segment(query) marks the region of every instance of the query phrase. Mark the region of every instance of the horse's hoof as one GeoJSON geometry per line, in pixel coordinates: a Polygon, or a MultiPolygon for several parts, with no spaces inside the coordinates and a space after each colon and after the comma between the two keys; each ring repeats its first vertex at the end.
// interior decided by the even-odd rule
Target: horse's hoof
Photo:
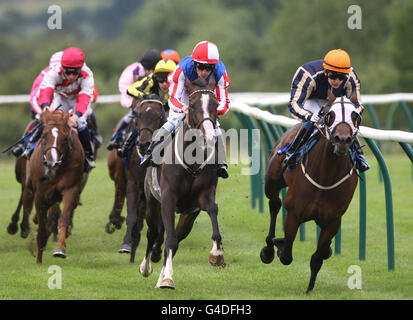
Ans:
{"type": "Polygon", "coordinates": [[[53,254],[54,257],[65,258],[66,258],[66,252],[65,248],[56,248],[53,254]]]}
{"type": "Polygon", "coordinates": [[[226,265],[224,260],[224,256],[222,255],[215,256],[211,254],[209,258],[209,263],[213,266],[225,267],[225,265],[226,265]]]}
{"type": "Polygon", "coordinates": [[[151,261],[155,263],[159,262],[161,259],[162,255],[162,251],[156,252],[152,251],[151,256],[151,261]]]}
{"type": "Polygon", "coordinates": [[[272,262],[274,258],[275,254],[275,251],[273,247],[271,247],[265,246],[267,247],[263,247],[260,253],[260,257],[262,262],[266,264],[268,264],[272,262]]]}
{"type": "Polygon", "coordinates": [[[16,224],[10,223],[7,228],[8,233],[11,235],[12,235],[16,234],[18,230],[18,226],[16,224]]]}
{"type": "Polygon", "coordinates": [[[30,233],[30,231],[25,231],[21,230],[21,237],[25,239],[27,238],[30,233]]]}
{"type": "Polygon", "coordinates": [[[277,255],[280,259],[280,256],[284,247],[284,240],[285,242],[284,238],[276,238],[278,239],[273,239],[273,243],[277,248],[277,255]]]}
{"type": "Polygon", "coordinates": [[[161,283],[159,287],[159,288],[164,289],[175,289],[174,282],[172,279],[164,279],[161,283]]]}
{"type": "Polygon", "coordinates": [[[114,233],[115,229],[115,225],[110,222],[108,222],[105,227],[105,229],[106,233],[110,234],[114,233]]]}
{"type": "Polygon", "coordinates": [[[152,266],[149,263],[149,265],[146,269],[145,267],[145,263],[142,263],[139,268],[139,270],[142,275],[142,276],[147,277],[148,277],[152,274],[153,270],[152,266]]]}
{"type": "Polygon", "coordinates": [[[125,218],[126,217],[121,216],[118,223],[114,223],[116,229],[120,230],[122,226],[123,222],[124,224],[125,218]]]}
{"type": "Polygon", "coordinates": [[[121,248],[117,251],[120,253],[129,253],[127,254],[131,253],[131,246],[128,244],[122,244],[121,248]]]}
{"type": "Polygon", "coordinates": [[[58,240],[58,236],[54,234],[53,235],[52,240],[53,242],[57,242],[58,240]]]}

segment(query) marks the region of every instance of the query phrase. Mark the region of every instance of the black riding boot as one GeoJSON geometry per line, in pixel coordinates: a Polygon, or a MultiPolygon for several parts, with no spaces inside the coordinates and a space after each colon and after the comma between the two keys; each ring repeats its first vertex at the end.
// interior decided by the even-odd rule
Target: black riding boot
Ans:
{"type": "Polygon", "coordinates": [[[227,170],[228,166],[226,162],[226,153],[224,140],[221,134],[220,136],[217,136],[217,140],[216,145],[218,153],[218,164],[217,173],[218,177],[222,177],[224,179],[228,178],[229,175],[227,170]]]}
{"type": "Polygon", "coordinates": [[[134,141],[138,134],[138,132],[135,128],[134,130],[130,131],[127,136],[124,142],[120,145],[120,149],[118,151],[118,155],[121,157],[126,157],[131,144],[134,141]]]}
{"type": "Polygon", "coordinates": [[[43,130],[43,126],[41,125],[40,127],[36,128],[29,140],[26,146],[24,152],[20,155],[24,158],[28,160],[29,159],[32,152],[32,150],[31,150],[33,145],[36,144],[39,139],[41,135],[43,130]]]}
{"type": "Polygon", "coordinates": [[[85,153],[85,157],[87,168],[85,168],[85,171],[89,171],[89,169],[95,168],[95,164],[93,151],[91,141],[91,139],[88,128],[84,128],[83,130],[79,131],[78,132],[79,139],[81,143],[85,153]]]}
{"type": "Polygon", "coordinates": [[[115,131],[112,136],[107,146],[107,148],[108,150],[117,149],[121,147],[123,143],[122,139],[123,133],[123,132],[129,125],[129,123],[128,123],[122,119],[118,126],[116,127],[115,131]]]}
{"type": "Polygon", "coordinates": [[[358,157],[356,157],[356,168],[361,172],[363,172],[371,168],[370,167],[368,164],[366,159],[365,158],[362,148],[358,139],[358,137],[356,137],[353,143],[356,151],[358,155],[358,157]]]}
{"type": "Polygon", "coordinates": [[[313,127],[311,122],[308,122],[303,124],[290,146],[286,154],[285,160],[284,161],[288,166],[293,165],[294,160],[292,159],[295,157],[292,157],[294,154],[310,136],[312,132],[312,127],[313,127]]]}
{"type": "Polygon", "coordinates": [[[156,135],[152,137],[152,140],[145,154],[141,159],[140,165],[144,167],[149,167],[152,163],[151,158],[152,160],[152,152],[154,151],[155,147],[162,143],[162,142],[167,140],[167,136],[171,134],[170,133],[169,131],[162,127],[158,130],[158,131],[156,135]],[[164,139],[163,140],[160,138],[164,137],[164,139]]]}

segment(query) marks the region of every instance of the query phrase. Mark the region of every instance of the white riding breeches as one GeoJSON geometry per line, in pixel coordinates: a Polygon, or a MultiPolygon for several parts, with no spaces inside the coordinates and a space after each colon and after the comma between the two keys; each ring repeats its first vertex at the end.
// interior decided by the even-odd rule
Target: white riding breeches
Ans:
{"type": "MultiPolygon", "coordinates": [[[[72,111],[71,115],[75,113],[74,112],[76,105],[77,100],[75,99],[70,99],[62,95],[58,94],[57,93],[54,97],[52,104],[52,110],[53,110],[59,107],[60,110],[65,111],[72,111]]],[[[90,102],[85,112],[77,121],[77,129],[80,131],[86,128],[87,126],[87,118],[92,112],[91,105],[90,102]]]]}
{"type": "MultiPolygon", "coordinates": [[[[176,112],[172,110],[169,110],[169,115],[167,121],[163,126],[163,128],[170,132],[174,131],[178,124],[185,119],[186,113],[182,112],[176,112]]],[[[219,122],[220,121],[216,120],[215,131],[215,136],[219,136],[222,135],[219,122]]]]}
{"type": "Polygon", "coordinates": [[[318,113],[325,104],[327,100],[325,99],[309,99],[307,100],[306,100],[303,106],[304,109],[312,113],[318,113]]]}

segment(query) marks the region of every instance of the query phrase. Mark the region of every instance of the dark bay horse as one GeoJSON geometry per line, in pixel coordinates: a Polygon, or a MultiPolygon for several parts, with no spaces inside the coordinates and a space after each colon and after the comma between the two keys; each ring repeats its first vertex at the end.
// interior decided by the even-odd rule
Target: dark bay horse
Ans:
{"type": "Polygon", "coordinates": [[[277,254],[281,262],[285,265],[289,265],[293,261],[292,248],[299,224],[313,219],[321,229],[318,241],[317,249],[310,259],[311,277],[307,290],[307,294],[313,289],[317,275],[325,259],[329,258],[332,253],[330,246],[332,238],[336,235],[341,224],[341,219],[352,199],[358,181],[353,162],[349,155],[349,150],[353,141],[356,137],[361,118],[355,110],[354,104],[346,98],[336,98],[330,96],[328,100],[333,101],[328,112],[324,115],[325,128],[319,140],[303,158],[299,164],[290,169],[283,170],[284,156],[276,154],[280,148],[293,139],[301,124],[296,125],[285,133],[276,143],[269,158],[265,180],[265,194],[269,200],[270,218],[270,225],[269,232],[266,238],[266,245],[261,251],[260,258],[265,263],[271,263],[274,257],[274,245],[278,247],[277,254]],[[284,228],[285,238],[275,238],[275,230],[276,218],[281,205],[279,194],[280,190],[288,185],[288,191],[283,204],[288,212],[284,228]]]}
{"type": "MultiPolygon", "coordinates": [[[[147,207],[151,212],[147,212],[147,216],[153,214],[156,220],[156,210],[161,210],[161,216],[166,235],[164,254],[164,263],[156,286],[162,288],[174,288],[172,260],[178,248],[178,243],[190,233],[194,222],[201,210],[206,211],[211,218],[213,247],[210,253],[209,262],[215,266],[225,266],[221,242],[221,237],[218,225],[218,207],[215,201],[215,197],[217,185],[217,154],[215,150],[215,126],[217,118],[217,110],[218,102],[214,91],[215,83],[211,81],[208,85],[205,80],[199,79],[192,83],[187,80],[185,85],[189,95],[189,108],[186,123],[183,127],[177,128],[175,136],[170,144],[166,148],[164,157],[158,174],[161,193],[160,198],[161,207],[155,203],[156,199],[152,197],[147,207]],[[202,163],[190,161],[184,156],[193,144],[192,140],[186,138],[188,133],[191,128],[202,137],[195,142],[200,142],[202,147],[198,149],[204,159],[202,163]],[[175,211],[181,215],[175,230],[175,211]],[[210,159],[214,160],[211,164],[210,159]]],[[[148,275],[148,253],[151,249],[149,237],[148,238],[148,250],[140,268],[141,274],[148,275]]],[[[151,230],[159,230],[148,225],[148,237],[151,230]]],[[[150,173],[148,168],[147,178],[150,173]]]]}
{"type": "Polygon", "coordinates": [[[42,255],[47,243],[50,232],[47,228],[47,213],[50,207],[62,202],[62,212],[58,222],[59,234],[59,240],[56,248],[54,252],[54,257],[66,258],[66,239],[70,234],[70,228],[74,211],[78,204],[80,193],[84,184],[83,176],[84,168],[84,152],[76,133],[68,124],[69,113],[58,111],[49,111],[47,108],[41,115],[40,120],[44,125],[43,133],[40,140],[34,150],[29,162],[29,180],[23,197],[28,196],[35,205],[38,223],[37,244],[37,263],[42,263],[42,255]]]}
{"type": "Polygon", "coordinates": [[[105,227],[105,231],[110,234],[114,232],[115,230],[120,229],[125,219],[121,214],[123,209],[124,204],[126,195],[126,187],[127,181],[126,172],[123,160],[123,158],[119,156],[116,149],[109,150],[107,162],[109,171],[109,175],[115,186],[115,194],[113,206],[109,216],[109,221],[105,227]]]}
{"type": "MultiPolygon", "coordinates": [[[[145,218],[146,210],[146,201],[144,188],[146,168],[139,166],[141,157],[149,146],[154,131],[160,128],[166,120],[164,108],[162,103],[156,94],[147,95],[142,99],[135,99],[133,107],[133,118],[132,129],[136,128],[137,132],[136,143],[132,148],[129,160],[129,168],[127,174],[127,185],[126,189],[127,209],[127,213],[126,222],[127,228],[123,243],[119,252],[130,253],[130,262],[134,262],[136,251],[140,241],[140,235],[145,218]]],[[[159,240],[155,249],[156,253],[152,256],[152,261],[156,262],[160,260],[161,256],[161,247],[163,240],[163,234],[158,234],[159,240]]]]}

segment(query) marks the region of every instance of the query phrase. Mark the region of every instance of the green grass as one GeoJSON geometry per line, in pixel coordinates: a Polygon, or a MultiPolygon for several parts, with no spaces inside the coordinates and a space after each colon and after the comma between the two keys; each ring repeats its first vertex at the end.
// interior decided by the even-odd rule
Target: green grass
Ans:
{"type": "MultiPolygon", "coordinates": [[[[221,299],[270,300],[277,299],[413,299],[413,293],[413,187],[411,167],[406,156],[400,154],[385,156],[392,180],[395,235],[396,267],[394,273],[387,270],[386,232],[384,186],[378,181],[377,164],[372,157],[368,158],[373,168],[367,172],[367,257],[365,261],[358,260],[358,190],[343,219],[342,230],[342,253],[327,260],[319,273],[314,291],[309,295],[305,294],[310,275],[309,260],[315,249],[316,241],[315,223],[306,223],[306,242],[301,242],[297,236],[293,251],[294,261],[290,266],[283,266],[276,257],[272,264],[266,265],[260,261],[259,253],[265,242],[269,219],[266,199],[264,214],[259,214],[251,205],[249,177],[240,175],[241,166],[230,166],[230,179],[220,180],[216,199],[219,206],[219,219],[227,267],[215,268],[208,264],[208,257],[212,244],[210,219],[204,211],[198,218],[190,235],[182,242],[174,259],[174,277],[176,290],[162,290],[154,288],[161,268],[161,263],[153,264],[154,272],[149,278],[143,278],[139,273],[138,268],[146,246],[146,226],[143,231],[141,243],[138,249],[135,264],[129,264],[129,256],[117,253],[125,233],[125,226],[111,235],[105,233],[104,229],[113,202],[114,186],[109,177],[104,157],[107,153],[103,152],[96,168],[92,173],[82,197],[83,203],[75,212],[73,234],[67,241],[67,259],[56,259],[52,255],[55,245],[50,239],[41,265],[36,265],[35,260],[27,248],[34,243],[36,226],[31,222],[33,231],[28,239],[23,239],[17,234],[12,236],[7,233],[6,228],[16,207],[20,188],[14,177],[14,159],[0,161],[0,299],[156,299],[163,300],[182,299],[186,300],[221,299]],[[48,267],[56,264],[62,268],[62,290],[52,290],[48,288],[48,267]],[[359,265],[362,271],[362,290],[350,290],[347,285],[350,275],[346,272],[351,265],[359,265]]],[[[277,229],[277,236],[281,236],[279,223],[277,229]]]]}

